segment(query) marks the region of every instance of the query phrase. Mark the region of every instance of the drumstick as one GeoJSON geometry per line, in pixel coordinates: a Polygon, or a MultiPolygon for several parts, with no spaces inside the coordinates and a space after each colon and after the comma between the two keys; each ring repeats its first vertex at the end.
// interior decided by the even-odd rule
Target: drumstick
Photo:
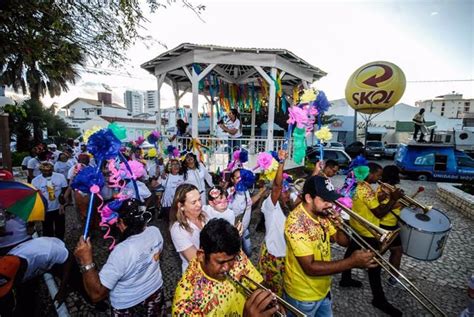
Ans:
{"type": "Polygon", "coordinates": [[[418,194],[424,191],[426,189],[422,186],[420,186],[417,190],[411,197],[411,198],[415,198],[418,194]]]}

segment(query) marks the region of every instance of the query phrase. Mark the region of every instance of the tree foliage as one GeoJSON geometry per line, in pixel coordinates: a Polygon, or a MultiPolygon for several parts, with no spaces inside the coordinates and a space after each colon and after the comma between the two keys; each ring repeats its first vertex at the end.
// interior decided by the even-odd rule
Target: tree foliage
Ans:
{"type": "Polygon", "coordinates": [[[20,104],[6,105],[3,107],[3,111],[9,114],[9,124],[11,136],[15,136],[17,143],[17,151],[28,151],[32,146],[43,142],[43,139],[36,139],[32,134],[32,130],[35,136],[40,135],[42,136],[42,130],[47,130],[49,139],[59,139],[64,141],[70,137],[76,138],[78,134],[68,127],[67,123],[61,118],[54,114],[54,108],[45,109],[41,103],[33,99],[29,99],[20,104]],[[41,131],[34,131],[35,128],[41,131]]]}

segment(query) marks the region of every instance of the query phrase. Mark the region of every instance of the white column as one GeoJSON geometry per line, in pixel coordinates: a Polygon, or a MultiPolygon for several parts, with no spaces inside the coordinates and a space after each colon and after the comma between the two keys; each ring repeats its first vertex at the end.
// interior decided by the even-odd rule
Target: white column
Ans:
{"type": "Polygon", "coordinates": [[[157,130],[161,132],[161,96],[160,92],[162,85],[164,82],[166,75],[166,73],[162,73],[164,74],[160,74],[157,78],[157,107],[156,118],[157,130]]]}
{"type": "Polygon", "coordinates": [[[182,67],[188,77],[191,81],[192,87],[192,138],[198,138],[198,108],[199,86],[199,81],[203,79],[217,64],[210,64],[198,75],[192,67],[192,74],[190,74],[186,67],[182,67]]]}
{"type": "Polygon", "coordinates": [[[199,81],[198,76],[193,67],[192,72],[192,108],[192,138],[197,138],[198,136],[198,107],[199,87],[199,81]]]}
{"type": "Polygon", "coordinates": [[[252,107],[251,118],[251,140],[249,146],[249,150],[251,154],[254,154],[255,152],[255,141],[254,143],[255,135],[256,117],[256,113],[255,106],[252,107]]]}
{"type": "Polygon", "coordinates": [[[270,151],[273,150],[273,133],[275,108],[276,90],[275,84],[273,79],[276,79],[277,69],[275,68],[271,68],[271,74],[270,72],[271,77],[259,66],[253,66],[265,80],[266,80],[270,87],[269,95],[268,114],[268,122],[267,120],[268,125],[266,145],[266,151],[270,151]]]}
{"type": "MultiPolygon", "coordinates": [[[[266,151],[271,151],[274,149],[273,145],[274,122],[275,112],[276,88],[274,83],[272,79],[272,82],[270,86],[269,96],[269,100],[268,121],[268,131],[267,140],[266,151]]],[[[277,69],[272,67],[271,72],[271,78],[276,79],[277,73],[277,69]]]]}

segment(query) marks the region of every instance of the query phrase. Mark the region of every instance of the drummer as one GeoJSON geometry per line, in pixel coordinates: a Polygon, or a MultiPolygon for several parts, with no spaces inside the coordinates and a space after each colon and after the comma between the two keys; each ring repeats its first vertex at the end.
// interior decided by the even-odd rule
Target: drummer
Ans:
{"type": "MultiPolygon", "coordinates": [[[[399,229],[398,221],[400,214],[402,205],[398,201],[384,217],[380,219],[380,227],[387,230],[393,231],[399,229]]],[[[390,252],[389,262],[399,271],[402,257],[402,246],[399,234],[394,240],[389,248],[390,252]]],[[[388,165],[383,168],[381,180],[383,182],[394,186],[400,183],[399,170],[397,166],[393,165],[388,165]]],[[[382,204],[387,204],[389,200],[385,191],[384,193],[383,187],[379,186],[378,190],[379,200],[382,198],[382,204]]],[[[388,280],[389,285],[395,286],[397,283],[396,279],[391,275],[388,280]]],[[[398,276],[397,271],[392,271],[394,275],[398,276]]]]}
{"type": "MultiPolygon", "coordinates": [[[[383,169],[379,164],[373,163],[368,163],[368,174],[363,181],[358,181],[353,199],[353,211],[355,212],[376,226],[380,226],[380,219],[389,213],[394,207],[398,199],[402,197],[402,193],[399,189],[390,193],[389,201],[384,205],[380,201],[388,197],[379,196],[372,188],[370,184],[374,184],[381,179],[383,169]]],[[[369,280],[373,296],[372,305],[391,316],[402,316],[402,312],[388,302],[384,293],[381,281],[381,266],[368,269],[369,280]]],[[[380,245],[379,241],[374,237],[372,233],[359,223],[350,218],[350,224],[357,233],[368,243],[375,249],[379,249],[380,245]]],[[[362,282],[352,279],[350,270],[346,270],[342,274],[341,280],[339,284],[342,287],[362,287],[362,282]]],[[[348,258],[356,250],[361,247],[352,240],[345,254],[344,258],[348,258]]]]}

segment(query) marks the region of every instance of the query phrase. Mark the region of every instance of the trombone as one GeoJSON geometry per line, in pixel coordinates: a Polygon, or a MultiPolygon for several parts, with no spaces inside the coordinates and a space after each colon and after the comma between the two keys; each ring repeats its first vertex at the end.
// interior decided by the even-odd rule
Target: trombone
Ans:
{"type": "MultiPolygon", "coordinates": [[[[416,300],[434,316],[437,316],[436,312],[441,316],[447,316],[441,309],[406,277],[387,260],[383,256],[381,252],[379,252],[360,236],[350,225],[346,223],[334,209],[327,209],[328,213],[340,220],[340,224],[339,228],[347,235],[353,239],[353,241],[363,249],[372,251],[375,254],[374,259],[378,265],[379,265],[401,284],[416,300]]],[[[339,202],[335,201],[336,205],[341,207],[339,202]]],[[[344,206],[346,212],[351,209],[344,206]]],[[[351,211],[351,216],[356,213],[351,211]]]]}
{"type": "MultiPolygon", "coordinates": [[[[228,273],[226,273],[226,277],[232,282],[241,287],[248,298],[256,289],[261,289],[268,292],[269,289],[245,275],[241,275],[241,281],[240,281],[233,277],[228,273]],[[242,282],[243,279],[247,280],[254,288],[253,290],[249,287],[245,286],[242,282]]],[[[292,312],[295,316],[300,317],[306,317],[306,314],[302,312],[279,296],[275,295],[277,303],[284,307],[287,310],[292,312]]],[[[274,314],[281,317],[287,316],[283,313],[278,311],[274,314]]]]}
{"type": "Polygon", "coordinates": [[[381,228],[373,224],[352,210],[348,208],[339,202],[337,201],[332,202],[338,207],[347,213],[356,221],[372,234],[381,244],[379,252],[384,253],[388,248],[399,233],[400,228],[392,231],[381,228]]]}
{"type": "MultiPolygon", "coordinates": [[[[405,194],[399,200],[400,203],[406,207],[413,206],[420,208],[425,213],[429,212],[432,208],[432,206],[424,205],[420,203],[413,198],[405,194]]],[[[379,184],[383,187],[387,188],[390,192],[394,192],[397,188],[394,186],[387,183],[381,182],[383,181],[378,181],[379,184]]]]}

